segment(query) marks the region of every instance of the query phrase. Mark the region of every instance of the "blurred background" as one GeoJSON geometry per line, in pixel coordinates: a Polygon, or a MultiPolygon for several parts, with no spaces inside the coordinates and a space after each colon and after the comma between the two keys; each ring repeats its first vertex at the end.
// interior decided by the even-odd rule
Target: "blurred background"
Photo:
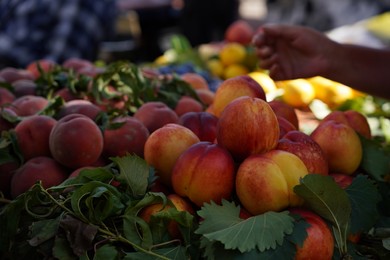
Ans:
{"type": "MultiPolygon", "coordinates": [[[[184,35],[193,47],[206,43],[223,41],[225,31],[230,24],[239,19],[244,19],[255,29],[263,23],[281,23],[305,25],[326,32],[354,23],[390,10],[390,0],[226,0],[73,0],[63,1],[41,0],[0,0],[0,67],[12,66],[17,67],[24,67],[32,61],[45,58],[60,63],[70,57],[77,57],[93,61],[98,59],[108,61],[126,59],[136,62],[152,61],[163,53],[169,46],[169,38],[176,34],[184,35]]],[[[350,35],[345,30],[336,35],[350,35]]]]}

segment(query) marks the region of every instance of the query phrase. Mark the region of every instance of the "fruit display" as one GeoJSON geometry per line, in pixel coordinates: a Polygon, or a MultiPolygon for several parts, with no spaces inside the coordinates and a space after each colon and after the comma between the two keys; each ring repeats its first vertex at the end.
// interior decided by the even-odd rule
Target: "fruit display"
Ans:
{"type": "MultiPolygon", "coordinates": [[[[369,117],[358,109],[362,103],[345,100],[327,106],[328,114],[316,118],[316,123],[309,132],[301,112],[311,108],[315,112],[318,78],[291,82],[272,82],[264,70],[216,79],[208,70],[184,63],[159,65],[153,64],[136,65],[126,60],[100,66],[74,57],[60,65],[44,60],[37,61],[22,69],[8,68],[0,70],[0,233],[0,259],[50,258],[69,259],[348,259],[369,258],[386,259],[390,256],[389,239],[390,144],[386,118],[386,102],[377,103],[376,118],[383,124],[374,128],[369,117]]],[[[248,44],[248,37],[237,32],[252,32],[244,23],[236,23],[238,30],[227,33],[232,43],[248,44]]],[[[353,93],[354,99],[367,100],[367,95],[353,93]]],[[[226,61],[237,62],[233,57],[225,57],[226,61]]]]}

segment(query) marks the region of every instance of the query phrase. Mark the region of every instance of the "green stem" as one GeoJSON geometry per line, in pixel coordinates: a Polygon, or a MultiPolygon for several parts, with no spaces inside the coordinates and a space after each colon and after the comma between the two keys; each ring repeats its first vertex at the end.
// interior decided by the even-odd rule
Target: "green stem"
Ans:
{"type": "Polygon", "coordinates": [[[147,250],[134,243],[133,243],[122,236],[120,235],[116,235],[110,231],[104,229],[98,228],[98,230],[106,235],[114,238],[118,241],[129,245],[138,250],[144,253],[155,257],[161,259],[165,260],[169,260],[169,258],[163,256],[155,253],[149,250],[147,250]]]}
{"type": "Polygon", "coordinates": [[[12,202],[13,201],[5,198],[0,198],[0,203],[4,204],[8,204],[12,202]]]}
{"type": "Polygon", "coordinates": [[[74,214],[71,210],[66,207],[61,203],[60,203],[45,189],[41,186],[39,187],[41,187],[41,191],[45,193],[50,199],[51,200],[58,206],[73,216],[74,216],[74,214]]]}

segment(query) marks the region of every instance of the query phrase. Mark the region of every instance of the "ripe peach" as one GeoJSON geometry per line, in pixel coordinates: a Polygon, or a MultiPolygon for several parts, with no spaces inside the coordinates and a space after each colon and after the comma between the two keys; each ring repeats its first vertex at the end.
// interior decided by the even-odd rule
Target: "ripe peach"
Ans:
{"type": "Polygon", "coordinates": [[[68,173],[64,167],[50,157],[36,157],[29,160],[18,169],[13,176],[11,182],[11,195],[14,199],[19,195],[25,192],[35,184],[38,180],[42,180],[42,185],[44,188],[48,188],[52,186],[58,185],[64,181],[68,177],[68,173]]]}
{"type": "Polygon", "coordinates": [[[174,110],[179,117],[184,114],[188,112],[200,112],[204,110],[203,106],[200,102],[193,98],[189,96],[182,96],[176,105],[174,110]]]}
{"type": "Polygon", "coordinates": [[[324,152],[328,160],[329,172],[336,172],[344,174],[353,174],[359,166],[362,159],[362,144],[356,132],[349,126],[345,124],[337,122],[333,120],[328,120],[330,121],[321,122],[310,135],[313,140],[318,143],[324,152]]]}
{"type": "Polygon", "coordinates": [[[283,137],[286,134],[291,131],[297,130],[293,124],[285,118],[280,116],[277,116],[277,118],[279,126],[280,133],[279,134],[279,139],[283,137]]]}
{"type": "Polygon", "coordinates": [[[145,103],[134,113],[134,117],[141,121],[148,129],[151,134],[157,129],[169,123],[177,123],[178,117],[174,110],[167,106],[165,103],[157,101],[149,102],[145,103]]]}
{"type": "Polygon", "coordinates": [[[76,100],[71,100],[65,103],[64,105],[59,111],[57,115],[58,118],[62,118],[67,115],[72,114],[81,114],[86,116],[94,120],[97,116],[102,110],[97,106],[91,102],[87,100],[75,99],[76,100]]]}
{"type": "Polygon", "coordinates": [[[179,119],[178,124],[182,125],[188,128],[196,134],[201,141],[205,141],[214,142],[216,139],[216,137],[218,118],[210,113],[206,112],[189,112],[182,115],[179,119]]]}
{"type": "Polygon", "coordinates": [[[268,211],[281,211],[289,206],[289,190],[287,182],[280,168],[275,161],[258,154],[256,154],[248,157],[240,164],[236,174],[235,187],[238,198],[244,207],[253,215],[263,214],[268,211]]]}
{"type": "Polygon", "coordinates": [[[43,156],[51,157],[51,154],[49,144],[49,137],[51,132],[53,128],[58,121],[53,118],[48,116],[42,115],[34,115],[27,117],[17,124],[15,128],[15,132],[20,150],[25,160],[28,160],[34,157],[43,156]]]}
{"type": "Polygon", "coordinates": [[[297,214],[304,218],[306,222],[311,225],[306,229],[307,233],[307,237],[303,243],[302,247],[297,245],[297,251],[294,259],[300,260],[307,259],[322,259],[326,260],[332,258],[334,250],[334,240],[333,235],[330,229],[324,220],[320,216],[313,212],[305,209],[294,208],[289,211],[294,214],[297,214]]]}
{"type": "Polygon", "coordinates": [[[290,105],[282,101],[278,100],[273,100],[268,102],[272,109],[275,113],[278,116],[282,117],[286,119],[295,126],[296,130],[299,130],[299,123],[297,114],[294,108],[290,105]]]}
{"type": "Polygon", "coordinates": [[[101,131],[95,122],[88,117],[81,114],[70,114],[60,119],[52,130],[49,139],[49,144],[51,153],[54,159],[66,166],[72,169],[90,165],[98,160],[103,150],[103,136],[101,131]]]}
{"type": "Polygon", "coordinates": [[[371,136],[371,131],[370,126],[366,117],[361,113],[357,111],[353,110],[341,111],[335,111],[337,110],[330,112],[322,121],[334,120],[335,121],[346,124],[353,128],[356,132],[368,139],[369,139],[373,136],[371,136]]]}
{"type": "Polygon", "coordinates": [[[194,90],[201,89],[209,90],[209,87],[207,82],[204,77],[203,77],[199,74],[192,72],[188,72],[181,75],[180,76],[181,79],[189,84],[194,90]]]}
{"type": "Polygon", "coordinates": [[[244,97],[240,97],[233,101],[225,108],[218,121],[217,128],[217,142],[229,151],[237,161],[241,161],[251,154],[263,153],[270,150],[274,149],[277,145],[279,138],[279,127],[277,117],[267,102],[259,98],[255,98],[246,96],[244,97]]]}
{"type": "Polygon", "coordinates": [[[208,142],[199,142],[186,149],[177,160],[174,166],[172,174],[172,187],[177,194],[188,198],[199,207],[206,203],[213,201],[220,204],[222,199],[230,199],[234,188],[235,170],[235,165],[231,156],[227,150],[216,144],[208,142]]]}
{"type": "Polygon", "coordinates": [[[35,95],[36,91],[37,85],[34,80],[26,79],[21,79],[13,82],[12,85],[14,89],[15,96],[18,97],[19,97],[27,95],[35,95]]]}
{"type": "Polygon", "coordinates": [[[62,97],[62,99],[66,102],[73,100],[77,100],[85,98],[84,97],[80,92],[76,93],[72,93],[70,89],[66,87],[64,87],[58,90],[54,93],[54,96],[58,96],[62,97]]]}
{"type": "Polygon", "coordinates": [[[11,107],[15,112],[18,116],[28,116],[33,115],[44,109],[49,103],[49,102],[46,98],[39,96],[30,95],[26,95],[15,99],[12,103],[11,107]]]}
{"type": "Polygon", "coordinates": [[[297,206],[302,205],[303,201],[299,196],[295,194],[294,190],[294,186],[298,185],[301,178],[302,178],[309,173],[303,161],[299,157],[292,153],[286,151],[280,150],[272,150],[263,154],[264,157],[273,160],[277,164],[281,171],[287,183],[289,200],[289,206],[297,206]]]}
{"type": "Polygon", "coordinates": [[[287,151],[292,153],[296,155],[303,161],[307,168],[310,173],[314,173],[324,175],[328,175],[328,161],[326,156],[324,152],[318,143],[314,141],[312,137],[300,131],[294,130],[296,131],[291,131],[284,135],[279,141],[276,149],[287,151]]]}
{"type": "Polygon", "coordinates": [[[225,32],[225,36],[224,37],[226,41],[231,42],[237,42],[245,45],[250,44],[254,35],[254,30],[249,23],[245,20],[240,19],[236,21],[229,25],[225,32]]]}
{"type": "Polygon", "coordinates": [[[156,175],[160,177],[161,182],[170,187],[171,187],[171,178],[172,170],[178,157],[190,146],[200,141],[198,137],[189,129],[178,124],[168,124],[152,132],[146,142],[144,148],[144,157],[145,161],[156,169],[156,175]]]}
{"type": "Polygon", "coordinates": [[[129,154],[135,154],[142,158],[144,157],[144,146],[149,136],[149,132],[147,128],[137,119],[133,117],[130,116],[120,117],[113,119],[111,123],[124,123],[118,127],[106,128],[103,133],[104,139],[104,143],[103,154],[107,157],[124,156],[128,153],[129,154]]]}
{"type": "Polygon", "coordinates": [[[331,176],[334,180],[342,189],[346,189],[352,183],[354,179],[354,177],[350,175],[335,173],[330,173],[329,176],[331,176]]]}
{"type": "Polygon", "coordinates": [[[15,95],[9,90],[5,88],[1,87],[0,88],[0,106],[7,104],[8,104],[12,103],[15,99],[15,95]]]}
{"type": "Polygon", "coordinates": [[[266,97],[265,93],[259,83],[249,76],[245,75],[242,75],[231,78],[225,80],[221,83],[216,91],[213,104],[213,111],[216,116],[219,117],[224,109],[230,102],[239,97],[246,96],[259,98],[265,101],[266,97]]]}
{"type": "Polygon", "coordinates": [[[4,82],[12,83],[18,80],[22,79],[26,79],[33,80],[34,78],[34,76],[28,71],[27,70],[10,67],[6,67],[0,70],[0,77],[6,81],[4,82]]]}

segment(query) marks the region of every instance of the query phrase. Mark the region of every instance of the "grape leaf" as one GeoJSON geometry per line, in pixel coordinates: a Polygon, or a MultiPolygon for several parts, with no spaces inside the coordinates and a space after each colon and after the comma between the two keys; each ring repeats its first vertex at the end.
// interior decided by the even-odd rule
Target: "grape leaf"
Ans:
{"type": "Polygon", "coordinates": [[[351,222],[350,231],[354,234],[358,232],[364,231],[368,231],[375,223],[379,216],[377,206],[381,198],[379,193],[373,182],[369,180],[366,176],[360,175],[356,176],[351,184],[351,185],[346,188],[347,193],[351,202],[352,209],[351,218],[351,222]]]}
{"type": "Polygon", "coordinates": [[[304,199],[306,204],[315,212],[331,223],[336,241],[342,254],[347,252],[347,246],[346,241],[351,212],[351,204],[347,195],[346,191],[336,184],[332,177],[315,174],[309,174],[302,178],[300,184],[294,187],[294,192],[304,199]]]}
{"type": "Polygon", "coordinates": [[[383,181],[384,176],[390,173],[390,153],[383,148],[380,143],[374,140],[370,140],[361,136],[360,137],[363,149],[363,155],[361,163],[360,162],[360,167],[364,170],[373,178],[377,181],[383,181]]]}
{"type": "Polygon", "coordinates": [[[127,183],[131,191],[134,198],[138,198],[144,196],[147,190],[148,184],[149,172],[150,168],[146,161],[135,155],[130,156],[120,157],[111,158],[111,160],[117,164],[120,170],[118,178],[119,181],[127,183]]]}
{"type": "Polygon", "coordinates": [[[198,213],[204,220],[194,233],[201,234],[211,241],[218,241],[225,245],[225,249],[237,249],[241,252],[247,252],[255,248],[262,251],[272,248],[276,248],[277,245],[281,245],[286,234],[291,234],[293,230],[293,223],[294,219],[285,212],[268,212],[264,214],[255,216],[244,220],[239,217],[240,207],[231,202],[223,200],[222,205],[218,205],[213,202],[204,205],[198,213]]]}

